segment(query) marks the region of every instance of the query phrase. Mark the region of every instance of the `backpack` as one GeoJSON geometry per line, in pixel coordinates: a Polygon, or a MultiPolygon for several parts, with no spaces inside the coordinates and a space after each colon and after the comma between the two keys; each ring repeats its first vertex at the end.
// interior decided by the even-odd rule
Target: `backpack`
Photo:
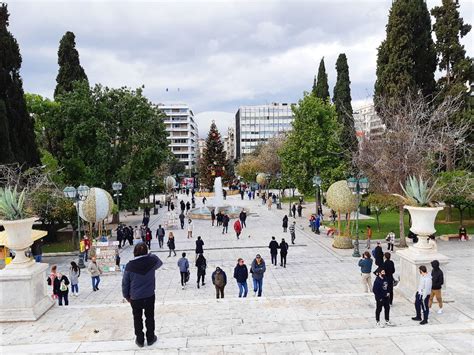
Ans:
{"type": "Polygon", "coordinates": [[[68,286],[66,285],[65,280],[62,280],[60,284],[60,291],[66,291],[68,290],[68,286]]]}

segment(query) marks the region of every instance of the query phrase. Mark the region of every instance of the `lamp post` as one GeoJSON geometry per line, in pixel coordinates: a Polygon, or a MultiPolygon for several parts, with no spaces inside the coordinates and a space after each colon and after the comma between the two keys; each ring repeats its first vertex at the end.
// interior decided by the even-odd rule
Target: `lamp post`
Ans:
{"type": "Polygon", "coordinates": [[[322,183],[322,180],[320,176],[319,175],[315,175],[313,178],[312,183],[313,181],[313,187],[315,187],[315,197],[316,211],[315,218],[318,214],[318,207],[320,204],[320,198],[319,200],[320,192],[320,187],[322,183]]]}
{"type": "Polygon", "coordinates": [[[157,185],[155,179],[152,179],[151,184],[153,195],[153,213],[155,216],[158,212],[158,209],[156,207],[156,189],[157,185]]]}
{"type": "Polygon", "coordinates": [[[359,211],[361,199],[361,195],[366,193],[369,187],[369,183],[368,179],[364,177],[360,177],[356,178],[352,177],[347,180],[348,186],[352,193],[357,195],[357,199],[356,222],[356,239],[354,245],[354,250],[352,256],[355,257],[360,257],[359,244],[359,211]]]}
{"type": "Polygon", "coordinates": [[[80,185],[77,189],[75,187],[71,186],[64,188],[63,192],[66,197],[71,199],[75,201],[76,208],[77,212],[77,232],[79,249],[78,264],[79,268],[85,268],[83,256],[80,250],[80,237],[81,235],[80,230],[79,201],[84,201],[87,197],[90,190],[88,186],[84,185],[80,185]]]}
{"type": "Polygon", "coordinates": [[[122,194],[120,192],[122,188],[122,183],[120,182],[113,182],[112,187],[113,191],[115,192],[114,197],[116,197],[118,213],[117,223],[119,224],[120,222],[120,211],[119,202],[119,198],[122,194]]]}

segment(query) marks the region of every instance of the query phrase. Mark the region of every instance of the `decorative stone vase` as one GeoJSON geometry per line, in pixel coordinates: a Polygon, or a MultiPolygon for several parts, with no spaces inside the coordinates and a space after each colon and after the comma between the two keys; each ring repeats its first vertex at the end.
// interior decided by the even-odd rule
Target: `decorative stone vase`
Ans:
{"type": "Polygon", "coordinates": [[[16,220],[0,220],[0,225],[4,226],[7,237],[6,246],[15,252],[15,257],[7,267],[10,268],[19,268],[28,267],[35,262],[30,258],[26,257],[25,253],[33,243],[32,234],[32,227],[37,218],[35,217],[31,218],[16,220]]]}
{"type": "Polygon", "coordinates": [[[426,207],[404,206],[405,209],[409,211],[411,217],[412,225],[410,231],[418,235],[418,242],[412,247],[420,249],[433,249],[433,244],[429,244],[429,236],[436,232],[435,225],[435,220],[438,212],[444,209],[441,207],[426,207]]]}
{"type": "Polygon", "coordinates": [[[331,245],[335,248],[340,249],[352,249],[353,247],[352,238],[348,236],[340,235],[335,235],[334,238],[333,245],[331,245]]]}

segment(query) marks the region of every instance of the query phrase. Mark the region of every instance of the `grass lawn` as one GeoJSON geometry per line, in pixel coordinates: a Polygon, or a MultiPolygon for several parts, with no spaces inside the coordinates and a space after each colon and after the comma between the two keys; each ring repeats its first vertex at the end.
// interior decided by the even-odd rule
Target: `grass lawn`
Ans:
{"type": "Polygon", "coordinates": [[[43,246],[43,253],[69,252],[76,251],[78,251],[77,250],[71,242],[72,241],[58,241],[60,242],[52,243],[45,243],[43,246]]]}
{"type": "MultiPolygon", "coordinates": [[[[374,215],[370,215],[375,219],[369,219],[359,220],[359,236],[363,239],[365,239],[366,227],[370,224],[373,234],[372,239],[384,239],[388,233],[392,230],[394,231],[398,239],[399,235],[399,216],[398,212],[391,212],[383,212],[380,216],[380,232],[377,228],[377,223],[374,215]]],[[[453,221],[448,223],[444,222],[445,216],[444,211],[439,212],[437,218],[435,225],[436,235],[451,234],[457,234],[459,227],[459,215],[457,211],[453,210],[452,216],[453,221]]],[[[471,234],[474,227],[474,219],[470,218],[468,221],[468,213],[465,213],[464,224],[471,234]]],[[[406,211],[404,220],[405,222],[405,237],[408,233],[409,227],[409,221],[408,214],[406,211]]],[[[328,226],[332,224],[325,220],[324,225],[328,226]]],[[[353,228],[353,233],[355,236],[355,222],[353,228]]]]}

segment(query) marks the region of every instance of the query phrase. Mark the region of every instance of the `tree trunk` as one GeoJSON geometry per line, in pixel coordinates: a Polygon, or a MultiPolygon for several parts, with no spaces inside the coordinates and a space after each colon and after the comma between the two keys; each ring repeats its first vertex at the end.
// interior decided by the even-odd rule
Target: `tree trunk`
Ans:
{"type": "Polygon", "coordinates": [[[459,208],[460,216],[460,225],[463,225],[463,217],[464,209],[466,208],[459,208]]]}
{"type": "Polygon", "coordinates": [[[445,210],[444,208],[445,214],[445,222],[451,222],[452,218],[452,207],[450,205],[446,205],[445,210]]]}
{"type": "Polygon", "coordinates": [[[407,247],[407,245],[404,232],[404,209],[403,205],[400,205],[399,208],[399,222],[400,236],[400,240],[399,247],[407,247]]]}

